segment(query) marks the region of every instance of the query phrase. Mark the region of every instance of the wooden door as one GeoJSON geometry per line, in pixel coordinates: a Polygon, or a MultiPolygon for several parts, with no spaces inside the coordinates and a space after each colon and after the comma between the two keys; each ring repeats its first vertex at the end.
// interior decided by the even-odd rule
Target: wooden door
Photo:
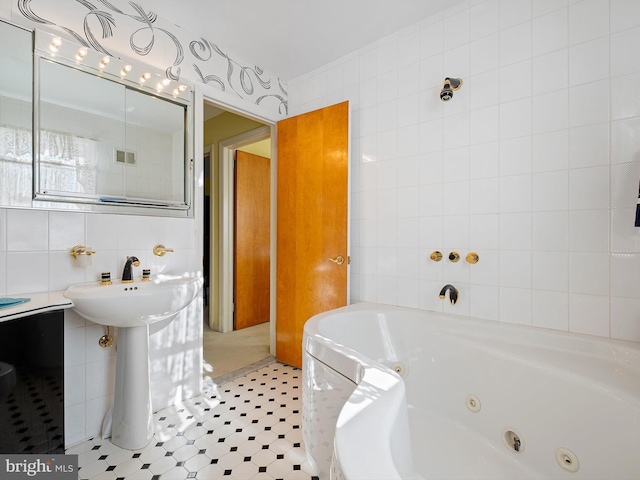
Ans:
{"type": "Polygon", "coordinates": [[[347,305],[348,255],[348,151],[349,112],[348,101],[333,106],[283,120],[278,125],[277,230],[276,341],[276,358],[281,362],[300,367],[302,360],[302,338],[304,322],[316,313],[347,305]],[[341,265],[327,259],[335,259],[340,256],[345,260],[341,265]]]}
{"type": "Polygon", "coordinates": [[[234,277],[234,329],[241,329],[269,321],[270,315],[270,160],[264,157],[243,152],[237,150],[234,174],[234,277]]]}

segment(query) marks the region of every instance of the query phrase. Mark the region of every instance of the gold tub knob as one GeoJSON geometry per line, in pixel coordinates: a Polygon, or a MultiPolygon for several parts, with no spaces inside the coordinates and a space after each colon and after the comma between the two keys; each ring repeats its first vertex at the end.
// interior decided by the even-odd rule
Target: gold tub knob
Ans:
{"type": "Polygon", "coordinates": [[[459,261],[460,257],[458,252],[457,252],[454,251],[450,253],[448,258],[451,262],[455,263],[459,261]]]}
{"type": "Polygon", "coordinates": [[[441,252],[439,251],[435,251],[430,254],[430,259],[435,262],[438,262],[442,260],[443,256],[441,252]]]}
{"type": "Polygon", "coordinates": [[[471,264],[476,264],[479,260],[479,256],[478,254],[474,252],[470,252],[466,257],[466,261],[471,264]]]}

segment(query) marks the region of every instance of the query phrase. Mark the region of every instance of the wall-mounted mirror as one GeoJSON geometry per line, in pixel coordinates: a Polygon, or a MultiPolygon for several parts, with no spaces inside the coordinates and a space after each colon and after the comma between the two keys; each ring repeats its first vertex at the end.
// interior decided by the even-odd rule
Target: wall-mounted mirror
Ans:
{"type": "Polygon", "coordinates": [[[0,42],[21,48],[4,49],[0,56],[0,67],[16,74],[0,78],[0,206],[32,206],[42,208],[69,208],[93,211],[108,211],[190,215],[193,184],[192,163],[192,90],[185,84],[171,81],[148,67],[135,66],[54,35],[36,31],[34,40],[31,32],[0,22],[0,42]]]}
{"type": "Polygon", "coordinates": [[[32,200],[32,95],[32,57],[33,45],[31,32],[0,21],[0,44],[5,46],[0,52],[0,71],[4,72],[0,77],[0,206],[9,206],[30,207],[32,200]]]}
{"type": "Polygon", "coordinates": [[[135,66],[53,35],[36,31],[34,68],[36,81],[34,126],[35,138],[34,198],[39,201],[70,201],[98,205],[137,205],[181,210],[190,208],[191,150],[190,145],[191,89],[184,84],[169,80],[145,67],[135,66]]]}

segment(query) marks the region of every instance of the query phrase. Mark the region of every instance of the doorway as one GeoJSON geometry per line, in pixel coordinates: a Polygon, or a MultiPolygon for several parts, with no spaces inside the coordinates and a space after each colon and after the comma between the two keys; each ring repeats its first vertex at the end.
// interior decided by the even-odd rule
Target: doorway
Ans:
{"type": "MultiPolygon", "coordinates": [[[[241,228],[236,231],[234,168],[236,152],[245,151],[260,157],[271,158],[271,128],[265,124],[204,101],[204,146],[204,200],[203,257],[205,277],[205,304],[203,350],[206,377],[215,379],[269,357],[271,348],[271,331],[268,314],[265,323],[239,331],[234,328],[234,312],[244,305],[237,305],[234,294],[236,240],[242,240],[252,234],[241,228]]],[[[270,308],[269,283],[266,287],[266,309],[270,308]]],[[[244,262],[252,265],[251,251],[247,256],[245,252],[244,262]]],[[[268,175],[263,186],[269,193],[270,181],[268,175]]],[[[267,238],[267,262],[271,254],[267,238]]],[[[265,252],[261,253],[263,265],[265,252]]],[[[270,217],[267,213],[267,226],[270,217]]]]}
{"type": "MultiPolygon", "coordinates": [[[[265,114],[257,106],[223,94],[205,85],[196,85],[195,117],[200,125],[203,120],[203,106],[210,102],[238,115],[249,117],[268,129],[274,144],[277,136],[277,149],[279,153],[300,149],[299,160],[294,161],[292,171],[303,176],[291,182],[283,179],[285,186],[281,189],[279,171],[289,171],[280,155],[275,156],[276,147],[272,145],[273,155],[271,165],[271,227],[270,332],[270,352],[280,362],[298,365],[300,355],[294,355],[289,359],[284,357],[288,346],[301,347],[297,339],[302,333],[301,323],[315,313],[345,305],[345,300],[322,304],[318,300],[342,299],[345,292],[348,300],[349,283],[348,221],[349,149],[349,104],[345,102],[288,118],[302,136],[280,132],[284,121],[281,113],[265,114]],[[311,271],[316,273],[312,282],[314,295],[307,300],[305,313],[295,315],[294,322],[288,322],[280,307],[289,305],[291,300],[297,300],[301,289],[307,281],[284,277],[281,272],[285,270],[295,271],[301,268],[307,274],[311,271]],[[329,224],[306,228],[308,223],[281,228],[276,226],[276,220],[289,217],[288,207],[293,206],[299,197],[306,200],[300,204],[310,206],[294,218],[305,221],[309,219],[328,220],[329,224]],[[328,292],[325,287],[334,287],[339,284],[330,278],[337,273],[344,281],[336,294],[324,295],[328,292]],[[292,250],[280,245],[280,238],[297,242],[301,248],[292,250]],[[298,253],[316,262],[316,266],[304,267],[297,259],[298,253]],[[335,212],[346,209],[347,217],[336,220],[335,212]],[[310,243],[322,248],[310,252],[304,246],[310,243]],[[334,205],[327,200],[341,199],[340,205],[334,205]],[[311,142],[307,138],[313,131],[317,134],[311,142]],[[333,260],[339,268],[327,268],[333,260]],[[316,213],[309,213],[319,207],[323,210],[316,213]],[[336,262],[340,255],[347,261],[336,262]],[[338,144],[333,146],[333,140],[339,140],[338,144]],[[287,263],[286,258],[297,260],[287,263]],[[280,235],[276,237],[276,227],[280,235]]],[[[202,161],[205,139],[201,129],[196,129],[196,162],[202,161]]],[[[220,288],[229,287],[226,281],[219,282],[220,288]]],[[[198,173],[197,179],[203,178],[203,173],[198,173]]],[[[212,233],[212,241],[219,238],[212,233]]],[[[217,209],[210,211],[213,218],[217,209]]],[[[218,264],[219,272],[225,267],[218,264]]],[[[215,278],[227,279],[224,275],[215,278]]],[[[210,292],[218,292],[213,287],[210,292]]]]}

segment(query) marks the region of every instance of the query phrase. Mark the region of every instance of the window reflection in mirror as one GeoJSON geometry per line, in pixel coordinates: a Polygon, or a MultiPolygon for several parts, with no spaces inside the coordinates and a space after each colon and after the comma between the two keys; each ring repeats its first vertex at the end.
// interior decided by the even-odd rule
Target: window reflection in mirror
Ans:
{"type": "Polygon", "coordinates": [[[0,44],[5,46],[0,54],[0,69],[3,73],[0,77],[0,206],[31,206],[32,190],[32,63],[32,33],[0,21],[0,44]]]}
{"type": "Polygon", "coordinates": [[[100,192],[111,195],[125,196],[122,166],[109,161],[109,153],[116,148],[123,148],[125,136],[125,90],[123,86],[77,70],[48,61],[41,61],[39,67],[40,71],[39,126],[39,162],[37,191],[52,195],[78,194],[98,200],[100,192]]]}

